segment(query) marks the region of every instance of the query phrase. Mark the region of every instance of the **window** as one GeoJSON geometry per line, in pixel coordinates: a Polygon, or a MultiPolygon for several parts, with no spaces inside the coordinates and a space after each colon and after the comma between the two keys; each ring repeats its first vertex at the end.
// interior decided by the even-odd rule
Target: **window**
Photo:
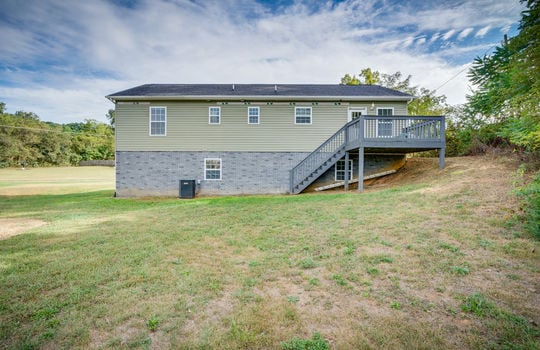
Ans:
{"type": "MultiPolygon", "coordinates": [[[[391,119],[382,118],[377,120],[377,137],[393,137],[393,120],[391,119]]],[[[377,116],[393,116],[394,108],[381,107],[383,108],[377,108],[377,116]]]]}
{"type": "Polygon", "coordinates": [[[260,110],[260,108],[258,107],[248,107],[248,124],[259,124],[260,110]]]}
{"type": "Polygon", "coordinates": [[[394,113],[394,109],[392,107],[388,108],[389,107],[385,107],[379,108],[378,106],[377,111],[377,115],[380,116],[392,116],[394,113]]]}
{"type": "Polygon", "coordinates": [[[150,107],[149,117],[150,121],[150,136],[166,136],[166,113],[167,115],[166,107],[150,107]]]}
{"type": "Polygon", "coordinates": [[[204,161],[204,166],[205,180],[221,180],[221,159],[217,158],[205,158],[204,161]]]}
{"type": "Polygon", "coordinates": [[[220,124],[220,107],[209,107],[209,124],[220,124]]]}
{"type": "MultiPolygon", "coordinates": [[[[335,166],[335,180],[338,181],[344,181],[345,179],[345,161],[343,158],[342,160],[338,160],[335,166]]],[[[353,168],[353,161],[349,159],[349,167],[348,171],[349,173],[348,180],[352,180],[353,168]]]]}
{"type": "Polygon", "coordinates": [[[295,124],[312,124],[312,108],[310,107],[295,107],[295,124]]]}

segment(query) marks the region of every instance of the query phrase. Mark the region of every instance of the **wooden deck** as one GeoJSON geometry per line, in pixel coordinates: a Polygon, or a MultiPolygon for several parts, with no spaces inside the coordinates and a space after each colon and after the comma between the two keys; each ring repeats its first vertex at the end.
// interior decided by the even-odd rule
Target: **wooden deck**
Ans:
{"type": "MultiPolygon", "coordinates": [[[[348,169],[349,151],[358,150],[359,164],[359,178],[363,178],[363,161],[365,153],[407,153],[431,150],[439,150],[439,167],[444,168],[445,144],[445,116],[360,116],[359,118],[350,122],[345,125],[290,171],[290,193],[296,194],[302,191],[340,159],[345,158],[345,164],[348,169]]],[[[357,190],[362,191],[364,185],[360,182],[357,190]]]]}

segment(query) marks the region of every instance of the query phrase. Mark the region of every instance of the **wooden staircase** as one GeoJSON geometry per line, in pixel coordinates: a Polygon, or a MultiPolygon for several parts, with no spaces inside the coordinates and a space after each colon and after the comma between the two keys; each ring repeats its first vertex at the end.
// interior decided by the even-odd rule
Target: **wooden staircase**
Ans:
{"type": "Polygon", "coordinates": [[[360,120],[358,119],[346,124],[333,135],[329,138],[321,145],[293,168],[290,173],[290,194],[297,194],[301,192],[345,155],[349,134],[346,130],[352,125],[358,124],[360,120]]]}

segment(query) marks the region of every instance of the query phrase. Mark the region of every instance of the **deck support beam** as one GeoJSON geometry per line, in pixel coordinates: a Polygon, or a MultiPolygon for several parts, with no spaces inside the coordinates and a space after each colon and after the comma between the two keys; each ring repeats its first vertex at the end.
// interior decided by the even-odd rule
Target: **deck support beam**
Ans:
{"type": "Polygon", "coordinates": [[[358,192],[363,192],[363,188],[364,168],[364,147],[360,147],[359,149],[359,153],[358,172],[358,192]]]}
{"type": "Polygon", "coordinates": [[[347,150],[345,153],[345,169],[344,186],[344,190],[347,191],[348,191],[349,187],[349,153],[347,150]]]}
{"type": "Polygon", "coordinates": [[[439,168],[442,170],[444,168],[445,164],[445,148],[440,148],[439,151],[439,168]]]}

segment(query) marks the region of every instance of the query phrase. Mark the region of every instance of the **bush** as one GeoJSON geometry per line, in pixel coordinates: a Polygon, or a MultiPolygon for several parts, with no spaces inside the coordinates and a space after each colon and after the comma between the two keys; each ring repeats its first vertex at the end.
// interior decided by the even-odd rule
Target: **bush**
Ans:
{"type": "Polygon", "coordinates": [[[524,199],[525,227],[536,239],[540,240],[540,171],[538,171],[532,181],[527,185],[518,191],[518,195],[524,199]]]}

